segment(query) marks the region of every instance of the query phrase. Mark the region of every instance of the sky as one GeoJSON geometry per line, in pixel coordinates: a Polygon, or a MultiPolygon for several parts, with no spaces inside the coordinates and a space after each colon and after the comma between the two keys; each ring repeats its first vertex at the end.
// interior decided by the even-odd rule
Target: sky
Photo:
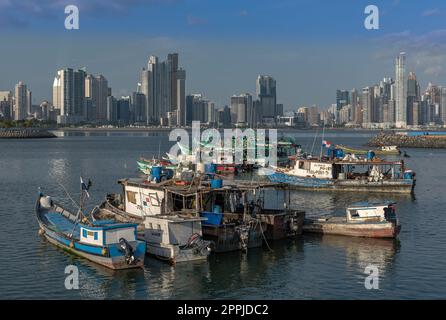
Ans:
{"type": "Polygon", "coordinates": [[[406,51],[408,70],[415,72],[423,88],[430,82],[446,86],[446,1],[442,0],[294,0],[104,0],[0,0],[0,90],[11,90],[20,79],[33,91],[33,102],[37,104],[44,100],[51,100],[52,83],[57,70],[64,67],[86,67],[89,73],[102,74],[107,78],[115,96],[127,95],[136,89],[141,68],[146,66],[149,55],[157,55],[162,60],[171,52],[179,52],[180,65],[187,71],[186,93],[200,93],[220,106],[229,104],[231,95],[247,92],[255,95],[255,80],[258,74],[269,74],[277,80],[277,103],[283,103],[286,110],[294,110],[300,106],[316,105],[323,109],[335,102],[336,89],[362,88],[377,83],[384,77],[394,77],[394,59],[399,52],[406,51]],[[80,13],[80,30],[65,30],[64,23],[66,16],[64,9],[67,4],[77,5],[80,13]],[[368,30],[364,28],[365,8],[369,3],[379,7],[379,30],[368,30]]]}

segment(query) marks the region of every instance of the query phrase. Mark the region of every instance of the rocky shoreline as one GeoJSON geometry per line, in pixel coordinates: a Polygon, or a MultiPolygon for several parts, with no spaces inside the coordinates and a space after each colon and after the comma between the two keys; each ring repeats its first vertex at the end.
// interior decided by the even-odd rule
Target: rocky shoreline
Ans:
{"type": "Polygon", "coordinates": [[[372,147],[391,146],[397,146],[401,148],[433,148],[437,149],[442,148],[446,148],[446,136],[431,136],[427,135],[421,136],[412,136],[393,134],[378,134],[369,141],[367,145],[372,147]]]}
{"type": "Polygon", "coordinates": [[[38,129],[28,129],[16,128],[13,128],[9,129],[0,129],[0,139],[28,139],[51,138],[55,138],[58,137],[54,134],[46,130],[38,129]]]}

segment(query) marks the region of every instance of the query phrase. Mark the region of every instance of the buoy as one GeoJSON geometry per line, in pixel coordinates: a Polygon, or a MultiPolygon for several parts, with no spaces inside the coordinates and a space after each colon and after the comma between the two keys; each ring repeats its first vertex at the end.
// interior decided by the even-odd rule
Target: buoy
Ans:
{"type": "Polygon", "coordinates": [[[102,255],[105,256],[107,255],[107,250],[108,249],[104,248],[102,250],[102,255]]]}
{"type": "Polygon", "coordinates": [[[72,240],[70,243],[70,248],[74,248],[74,243],[72,240]]]}
{"type": "Polygon", "coordinates": [[[44,229],[40,228],[38,232],[39,235],[41,236],[45,234],[45,233],[44,229]]]}

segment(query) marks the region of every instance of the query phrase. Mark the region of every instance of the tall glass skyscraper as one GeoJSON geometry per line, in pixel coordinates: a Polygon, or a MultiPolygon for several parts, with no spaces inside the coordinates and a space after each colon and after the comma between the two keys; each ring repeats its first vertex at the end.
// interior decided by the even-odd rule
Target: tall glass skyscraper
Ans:
{"type": "Polygon", "coordinates": [[[398,128],[405,128],[407,125],[407,94],[405,73],[406,63],[406,56],[404,52],[402,52],[396,57],[395,68],[396,72],[395,83],[395,88],[396,92],[395,97],[395,126],[398,128]]]}

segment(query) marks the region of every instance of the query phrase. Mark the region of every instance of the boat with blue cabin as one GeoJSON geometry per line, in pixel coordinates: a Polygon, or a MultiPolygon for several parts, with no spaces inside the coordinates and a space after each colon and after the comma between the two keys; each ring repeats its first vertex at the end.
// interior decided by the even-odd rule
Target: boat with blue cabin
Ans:
{"type": "Polygon", "coordinates": [[[39,191],[38,197],[35,208],[36,215],[40,227],[39,234],[44,236],[49,242],[69,252],[111,269],[125,269],[143,267],[146,247],[145,242],[137,240],[137,224],[131,223],[118,223],[108,220],[91,221],[88,217],[84,216],[80,210],[75,214],[66,209],[56,202],[49,196],[43,194],[39,191]]]}

